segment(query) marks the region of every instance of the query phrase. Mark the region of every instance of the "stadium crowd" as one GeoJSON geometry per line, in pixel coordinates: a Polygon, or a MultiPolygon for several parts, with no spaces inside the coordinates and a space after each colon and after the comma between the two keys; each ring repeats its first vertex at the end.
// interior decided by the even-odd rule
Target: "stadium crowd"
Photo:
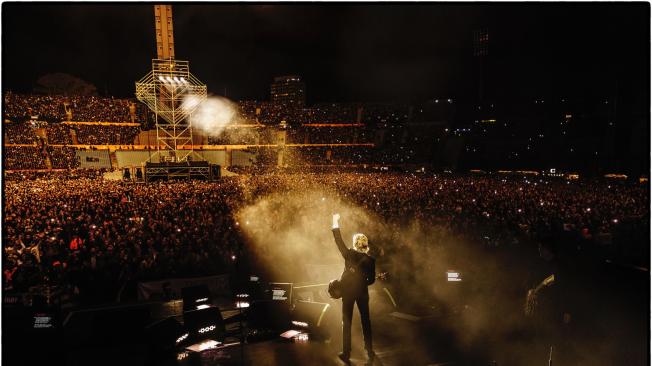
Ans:
{"type": "Polygon", "coordinates": [[[33,146],[4,146],[4,169],[13,170],[45,169],[47,168],[45,154],[41,147],[33,146]]]}
{"type": "Polygon", "coordinates": [[[73,110],[73,119],[77,121],[114,122],[126,122],[131,120],[129,110],[129,100],[101,98],[92,96],[86,97],[73,97],[69,102],[73,110]]]}
{"type": "Polygon", "coordinates": [[[16,94],[11,92],[4,93],[4,108],[3,117],[14,122],[23,122],[30,119],[33,116],[38,116],[38,119],[48,121],[62,121],[65,117],[65,109],[63,104],[65,97],[58,95],[51,96],[49,95],[16,94]]]}
{"type": "Polygon", "coordinates": [[[87,96],[43,95],[33,94],[17,94],[7,91],[4,95],[4,118],[16,122],[21,122],[31,119],[33,115],[38,120],[50,122],[59,122],[67,120],[70,116],[72,121],[98,122],[141,122],[145,120],[145,108],[131,99],[120,99],[109,97],[87,96]],[[132,110],[134,117],[132,121],[132,110]],[[65,112],[69,111],[70,115],[65,112]]]}
{"type": "Polygon", "coordinates": [[[70,127],[66,125],[62,124],[49,124],[46,128],[46,132],[47,136],[48,144],[55,145],[67,145],[72,143],[70,131],[70,127]]]}
{"type": "Polygon", "coordinates": [[[378,240],[393,246],[391,235],[411,220],[418,220],[425,225],[438,225],[492,247],[524,238],[538,240],[553,236],[571,237],[574,243],[590,246],[610,245],[635,245],[639,239],[632,232],[649,232],[649,228],[625,227],[629,221],[644,225],[649,222],[649,190],[646,186],[588,182],[549,181],[541,179],[507,179],[485,176],[426,175],[383,173],[286,173],[225,177],[217,182],[198,181],[133,185],[128,183],[104,180],[87,172],[80,175],[73,171],[72,175],[59,173],[37,176],[12,175],[6,183],[4,267],[3,288],[24,291],[32,286],[50,283],[77,292],[87,301],[113,301],[122,286],[135,281],[230,272],[235,264],[233,258],[247,257],[247,246],[234,219],[234,213],[257,198],[275,192],[309,193],[312,188],[324,190],[354,203],[381,217],[390,237],[378,240]]]}
{"type": "Polygon", "coordinates": [[[51,163],[53,169],[71,169],[79,167],[79,161],[76,156],[74,148],[66,147],[54,147],[48,146],[47,149],[48,153],[51,163]]]}
{"type": "Polygon", "coordinates": [[[130,145],[134,143],[134,139],[140,131],[139,127],[135,126],[120,126],[112,125],[108,126],[102,125],[75,125],[73,128],[76,134],[77,140],[79,144],[99,145],[108,144],[126,144],[130,145]]]}
{"type": "Polygon", "coordinates": [[[35,137],[34,128],[28,123],[3,123],[5,143],[14,144],[35,144],[35,137]]]}

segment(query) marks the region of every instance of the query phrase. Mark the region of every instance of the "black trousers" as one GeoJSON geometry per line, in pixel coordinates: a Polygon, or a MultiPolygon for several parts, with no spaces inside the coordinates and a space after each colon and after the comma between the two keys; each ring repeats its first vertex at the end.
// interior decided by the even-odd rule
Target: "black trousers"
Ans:
{"type": "Polygon", "coordinates": [[[361,320],[365,347],[368,355],[373,355],[372,340],[372,334],[369,310],[369,297],[368,294],[356,297],[350,296],[342,296],[342,320],[343,324],[342,331],[343,353],[350,356],[351,350],[351,329],[354,303],[356,303],[359,311],[361,320]]]}

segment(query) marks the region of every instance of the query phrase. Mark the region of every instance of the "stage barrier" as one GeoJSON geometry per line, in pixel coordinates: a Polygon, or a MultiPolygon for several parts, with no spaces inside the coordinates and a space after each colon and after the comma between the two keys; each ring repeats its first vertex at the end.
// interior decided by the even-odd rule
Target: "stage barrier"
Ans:
{"type": "Polygon", "coordinates": [[[182,288],[202,285],[206,285],[211,293],[214,297],[227,296],[231,295],[229,275],[220,275],[203,277],[187,278],[175,278],[157,281],[143,282],[138,282],[138,300],[163,300],[180,299],[182,296],[182,288]]]}

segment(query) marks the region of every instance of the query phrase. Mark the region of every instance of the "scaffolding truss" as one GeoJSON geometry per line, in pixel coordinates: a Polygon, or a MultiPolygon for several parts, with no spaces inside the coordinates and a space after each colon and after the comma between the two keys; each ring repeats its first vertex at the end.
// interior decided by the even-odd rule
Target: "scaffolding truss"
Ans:
{"type": "Polygon", "coordinates": [[[187,162],[185,163],[146,163],[144,169],[146,182],[178,180],[187,180],[191,179],[206,180],[214,179],[211,169],[211,165],[206,162],[187,162]]]}
{"type": "Polygon", "coordinates": [[[154,112],[157,136],[157,153],[162,161],[175,162],[181,162],[203,158],[194,152],[191,119],[189,118],[196,109],[207,97],[207,86],[190,73],[188,61],[184,61],[168,59],[152,59],[152,71],[151,71],[136,83],[136,97],[154,112]],[[195,157],[190,158],[194,153],[195,157]]]}

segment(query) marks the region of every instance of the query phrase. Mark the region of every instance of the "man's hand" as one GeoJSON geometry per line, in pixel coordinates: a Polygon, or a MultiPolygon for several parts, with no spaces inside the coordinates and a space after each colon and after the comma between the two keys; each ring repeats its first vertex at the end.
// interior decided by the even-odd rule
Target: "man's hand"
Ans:
{"type": "Polygon", "coordinates": [[[338,213],[334,214],[333,214],[332,220],[333,219],[332,225],[333,224],[332,228],[334,229],[339,228],[339,224],[340,214],[338,213]]]}

